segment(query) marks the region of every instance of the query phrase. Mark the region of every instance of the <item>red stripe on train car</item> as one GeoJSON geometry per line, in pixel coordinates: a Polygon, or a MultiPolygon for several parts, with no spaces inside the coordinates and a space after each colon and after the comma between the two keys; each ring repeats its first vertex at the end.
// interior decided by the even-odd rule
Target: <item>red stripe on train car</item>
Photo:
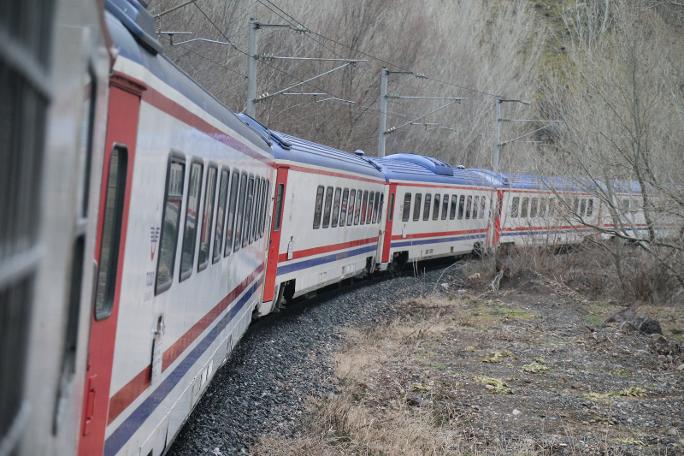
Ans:
{"type": "MultiPolygon", "coordinates": [[[[245,290],[264,269],[263,263],[229,293],[216,305],[165,351],[163,355],[162,370],[166,370],[182,353],[189,345],[193,343],[216,318],[227,309],[232,302],[245,290]]],[[[111,397],[108,419],[108,424],[114,420],[149,387],[151,379],[151,365],[148,365],[111,397]]]]}
{"type": "MultiPolygon", "coordinates": [[[[378,241],[378,236],[369,238],[328,245],[306,249],[293,252],[293,256],[290,260],[326,253],[362,245],[366,245],[378,241]]],[[[280,253],[278,259],[280,263],[288,260],[286,251],[285,253],[280,253]]]]}
{"type": "Polygon", "coordinates": [[[432,237],[440,237],[452,235],[469,234],[474,234],[486,232],[488,228],[480,228],[478,229],[461,230],[442,232],[418,233],[403,235],[400,234],[392,236],[392,240],[409,239],[421,238],[432,237]]]}

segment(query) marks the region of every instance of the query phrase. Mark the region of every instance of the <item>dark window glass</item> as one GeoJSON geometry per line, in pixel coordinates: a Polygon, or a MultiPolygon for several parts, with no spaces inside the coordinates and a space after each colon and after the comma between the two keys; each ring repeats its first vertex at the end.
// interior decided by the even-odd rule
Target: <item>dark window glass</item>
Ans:
{"type": "Polygon", "coordinates": [[[367,209],[368,205],[368,191],[364,191],[363,193],[363,197],[361,205],[361,215],[360,224],[364,224],[366,220],[367,209]]]}
{"type": "Polygon", "coordinates": [[[589,199],[587,205],[587,209],[586,214],[588,217],[592,216],[593,212],[593,206],[594,204],[593,199],[589,199]]]}
{"type": "Polygon", "coordinates": [[[587,200],[583,198],[580,202],[580,216],[584,216],[586,212],[586,202],[587,200]]]}
{"type": "Polygon", "coordinates": [[[413,214],[413,218],[412,216],[413,221],[418,221],[420,218],[420,214],[422,206],[422,195],[421,193],[417,193],[415,197],[415,200],[413,214]]]}
{"type": "Polygon", "coordinates": [[[472,219],[477,219],[478,217],[479,199],[480,197],[479,196],[475,196],[474,198],[472,212],[472,219]]]}
{"type": "Polygon", "coordinates": [[[451,202],[449,220],[454,220],[456,216],[456,214],[458,203],[458,196],[456,195],[451,195],[451,202]]]}
{"type": "Polygon", "coordinates": [[[183,280],[191,275],[193,266],[197,233],[198,211],[200,202],[203,167],[202,163],[193,162],[191,165],[186,202],[186,211],[181,254],[180,275],[180,280],[183,280]]]}
{"type": "Polygon", "coordinates": [[[260,237],[263,237],[267,215],[267,212],[270,207],[270,181],[266,179],[266,184],[263,191],[264,193],[261,222],[260,231],[260,237]]]}
{"type": "Polygon", "coordinates": [[[549,200],[548,213],[549,217],[553,216],[555,212],[555,200],[554,198],[550,198],[549,200]]]}
{"type": "Polygon", "coordinates": [[[334,190],[333,187],[327,187],[325,195],[325,202],[323,215],[322,228],[328,228],[330,223],[333,193],[334,190]]]}
{"type": "Polygon", "coordinates": [[[235,215],[238,198],[238,194],[240,175],[238,170],[233,170],[230,185],[226,226],[226,231],[224,253],[225,256],[229,255],[232,251],[233,247],[235,227],[235,215]]]}
{"type": "MultiPolygon", "coordinates": [[[[578,198],[574,198],[573,201],[573,212],[574,214],[578,214],[579,212],[579,200],[578,198]]],[[[626,201],[628,201],[627,199],[626,201]]]]}
{"type": "Polygon", "coordinates": [[[480,218],[484,218],[486,214],[485,215],[486,205],[486,198],[485,196],[481,196],[480,203],[480,218]]]}
{"type": "Polygon", "coordinates": [[[358,225],[360,220],[361,214],[362,205],[361,203],[362,195],[362,191],[358,189],[356,196],[356,205],[354,219],[354,225],[358,225]]]}
{"type": "Polygon", "coordinates": [[[436,221],[439,217],[440,207],[441,196],[440,194],[436,194],[434,195],[433,206],[433,215],[432,219],[436,221]]]}
{"type": "Polygon", "coordinates": [[[528,210],[529,198],[525,196],[522,200],[520,211],[520,216],[523,218],[527,218],[528,214],[528,210]]]}
{"type": "Polygon", "coordinates": [[[425,194],[425,199],[423,209],[423,219],[424,221],[429,219],[430,213],[431,203],[431,199],[432,197],[430,193],[425,194]]]}
{"type": "Polygon", "coordinates": [[[342,195],[341,208],[340,207],[339,226],[344,228],[346,220],[349,196],[349,189],[345,188],[342,195]]]}
{"type": "Polygon", "coordinates": [[[205,196],[200,237],[199,253],[198,260],[198,270],[203,270],[207,266],[209,257],[211,228],[213,225],[213,215],[217,175],[217,168],[213,166],[209,168],[205,188],[205,196]]]}
{"type": "Polygon", "coordinates": [[[372,219],[374,204],[375,194],[374,192],[370,192],[369,194],[367,210],[366,211],[366,224],[368,224],[372,223],[372,219]]]}
{"type": "Polygon", "coordinates": [[[229,171],[223,168],[220,173],[221,177],[220,182],[218,203],[216,213],[216,220],[214,233],[213,237],[214,241],[212,258],[212,262],[215,263],[221,258],[222,249],[224,237],[225,215],[228,187],[229,189],[229,171]]]}
{"type": "Polygon", "coordinates": [[[100,320],[106,318],[111,314],[112,310],[117,272],[118,268],[119,248],[126,182],[127,166],[127,151],[125,147],[116,146],[113,150],[109,160],[107,182],[105,193],[104,219],[102,227],[99,268],[97,275],[95,298],[95,319],[100,320]]]}
{"type": "Polygon", "coordinates": [[[349,201],[349,205],[346,225],[349,226],[353,224],[353,221],[355,209],[355,202],[356,190],[352,189],[350,193],[349,201]]]}
{"type": "Polygon", "coordinates": [[[630,200],[628,199],[623,199],[621,202],[621,208],[622,212],[626,214],[627,213],[629,212],[630,202],[630,200]]]}
{"type": "Polygon", "coordinates": [[[472,196],[467,196],[466,203],[466,208],[465,217],[466,219],[470,219],[471,218],[472,206],[472,196]]]}
{"type": "Polygon", "coordinates": [[[395,199],[395,195],[393,192],[390,196],[390,202],[388,208],[388,214],[389,220],[393,220],[393,216],[395,199]]]}
{"type": "Polygon", "coordinates": [[[318,186],[315,201],[314,213],[313,228],[318,229],[321,223],[323,203],[324,191],[325,191],[323,186],[318,186]]]}
{"type": "Polygon", "coordinates": [[[442,203],[441,218],[442,220],[446,220],[448,211],[449,203],[449,197],[448,193],[443,195],[442,203]]]}
{"type": "Polygon", "coordinates": [[[275,216],[274,227],[274,231],[279,231],[281,224],[282,212],[283,200],[284,188],[284,184],[278,184],[276,195],[275,216]]]}
{"type": "MultiPolygon", "coordinates": [[[[404,196],[404,200],[402,210],[402,220],[403,222],[407,222],[409,220],[409,216],[411,207],[411,201],[412,197],[411,193],[406,193],[404,196]]],[[[418,193],[416,196],[417,200],[419,196],[419,194],[418,193]]]]}
{"type": "Polygon", "coordinates": [[[253,211],[255,195],[255,177],[250,176],[248,181],[247,194],[246,204],[245,209],[243,220],[242,239],[242,247],[245,247],[250,241],[251,226],[253,221],[253,211]]]}
{"type": "Polygon", "coordinates": [[[538,210],[538,198],[531,198],[530,205],[530,217],[533,218],[537,216],[538,210]]]}
{"type": "Polygon", "coordinates": [[[162,224],[159,245],[159,252],[156,276],[155,294],[161,293],[170,287],[173,279],[176,250],[177,246],[181,207],[183,196],[183,191],[185,163],[179,159],[173,158],[169,161],[167,174],[165,195],[162,219],[162,224]]]}
{"type": "Polygon", "coordinates": [[[539,209],[539,217],[544,217],[546,216],[547,204],[547,198],[540,198],[539,209]]]}
{"type": "Polygon", "coordinates": [[[332,217],[331,224],[332,227],[338,227],[339,217],[340,204],[341,194],[341,188],[337,187],[335,190],[333,201],[332,217]]]}
{"type": "Polygon", "coordinates": [[[510,210],[510,214],[511,218],[517,218],[519,214],[519,209],[520,197],[513,197],[512,200],[510,210]]]}
{"type": "Polygon", "coordinates": [[[381,192],[376,192],[375,208],[374,213],[373,223],[377,223],[380,221],[381,217],[382,210],[383,208],[384,194],[380,193],[381,192]]]}
{"type": "Polygon", "coordinates": [[[250,242],[254,242],[258,238],[259,216],[261,207],[262,187],[262,179],[259,177],[257,177],[255,183],[255,193],[253,213],[250,233],[250,242]]]}
{"type": "Polygon", "coordinates": [[[238,200],[238,205],[236,213],[236,220],[234,238],[235,236],[233,251],[237,251],[241,248],[242,233],[245,214],[247,185],[248,175],[244,173],[240,177],[240,184],[238,200]]]}

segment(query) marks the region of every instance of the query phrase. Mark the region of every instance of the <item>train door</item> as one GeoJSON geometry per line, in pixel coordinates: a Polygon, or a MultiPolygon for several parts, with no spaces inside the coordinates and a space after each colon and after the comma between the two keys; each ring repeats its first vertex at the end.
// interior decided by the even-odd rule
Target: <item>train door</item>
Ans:
{"type": "Polygon", "coordinates": [[[495,250],[499,243],[501,232],[502,216],[504,192],[501,190],[497,189],[494,195],[495,197],[494,201],[493,216],[493,220],[490,220],[490,224],[488,228],[488,236],[491,241],[489,247],[495,250]]]}
{"type": "Polygon", "coordinates": [[[381,259],[381,269],[385,269],[390,260],[390,252],[392,233],[394,210],[396,195],[396,190],[397,184],[389,184],[388,201],[384,234],[378,241],[378,245],[381,246],[382,253],[377,257],[381,259]]]}
{"type": "Polygon", "coordinates": [[[110,81],[110,90],[98,220],[98,232],[95,248],[96,271],[90,334],[88,349],[79,445],[79,454],[83,456],[103,453],[108,414],[109,398],[120,290],[126,238],[126,231],[141,95],[144,88],[115,74],[110,81]]]}
{"type": "Polygon", "coordinates": [[[267,264],[264,288],[263,302],[272,302],[275,297],[275,283],[277,272],[281,234],[282,218],[284,208],[286,192],[288,171],[288,167],[278,167],[277,172],[275,186],[275,193],[272,217],[271,229],[269,237],[267,264]]]}

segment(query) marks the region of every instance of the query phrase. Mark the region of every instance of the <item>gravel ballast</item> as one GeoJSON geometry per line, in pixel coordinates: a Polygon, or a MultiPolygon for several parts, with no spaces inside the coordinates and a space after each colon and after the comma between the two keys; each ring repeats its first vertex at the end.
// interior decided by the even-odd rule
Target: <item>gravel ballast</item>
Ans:
{"type": "Polygon", "coordinates": [[[397,301],[422,295],[433,288],[443,269],[434,267],[418,277],[408,276],[369,280],[333,291],[327,290],[318,297],[300,300],[286,310],[255,322],[238,345],[228,362],[218,372],[171,448],[168,454],[173,456],[224,455],[247,453],[251,444],[261,437],[268,435],[290,436],[295,434],[309,397],[323,397],[335,391],[332,354],[339,347],[344,327],[362,327],[380,323],[394,316],[393,306],[397,301]]]}

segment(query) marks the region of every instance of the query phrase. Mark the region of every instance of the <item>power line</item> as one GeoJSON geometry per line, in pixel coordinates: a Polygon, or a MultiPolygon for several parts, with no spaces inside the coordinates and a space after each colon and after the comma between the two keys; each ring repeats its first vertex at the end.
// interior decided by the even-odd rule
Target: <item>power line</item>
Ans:
{"type": "MultiPolygon", "coordinates": [[[[358,53],[382,63],[404,71],[414,72],[410,69],[402,66],[359,49],[340,42],[334,39],[312,30],[301,22],[286,12],[270,0],[256,0],[264,6],[268,3],[280,11],[286,16],[296,23],[301,27],[305,28],[308,32],[321,38],[358,53]]],[[[472,88],[454,83],[450,81],[446,81],[428,76],[426,78],[435,82],[449,86],[494,97],[497,95],[488,91],[472,88]]]]}

